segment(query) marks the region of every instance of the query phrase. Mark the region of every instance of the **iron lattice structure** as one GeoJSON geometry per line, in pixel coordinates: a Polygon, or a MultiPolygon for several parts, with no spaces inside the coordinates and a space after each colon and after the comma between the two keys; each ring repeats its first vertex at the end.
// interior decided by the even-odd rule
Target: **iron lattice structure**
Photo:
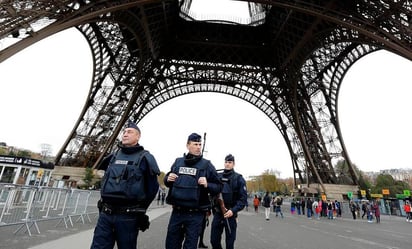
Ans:
{"type": "Polygon", "coordinates": [[[364,55],[383,48],[412,61],[412,33],[411,29],[412,1],[366,0],[305,1],[273,0],[248,1],[249,16],[242,19],[228,19],[224,21],[211,17],[200,21],[191,9],[192,1],[188,0],[82,1],[58,0],[44,1],[2,0],[0,7],[0,42],[7,40],[9,44],[0,49],[0,63],[19,51],[44,38],[71,27],[77,28],[89,43],[94,59],[94,70],[88,97],[80,116],[56,158],[56,164],[70,166],[92,166],[114,147],[122,127],[128,118],[138,122],[159,105],[173,98],[196,92],[211,92],[227,94],[245,100],[258,108],[268,116],[278,128],[288,146],[296,180],[303,182],[307,180],[321,184],[339,184],[342,178],[335,172],[333,164],[344,159],[349,166],[347,178],[353,186],[359,183],[343,141],[339,126],[338,111],[338,96],[342,80],[351,65],[364,55]]]}

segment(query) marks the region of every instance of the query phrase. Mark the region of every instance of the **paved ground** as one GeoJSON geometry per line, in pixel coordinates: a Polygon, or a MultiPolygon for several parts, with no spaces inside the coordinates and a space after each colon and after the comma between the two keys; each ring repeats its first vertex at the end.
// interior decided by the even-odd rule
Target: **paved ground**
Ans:
{"type": "MultiPolygon", "coordinates": [[[[386,216],[381,218],[381,224],[369,223],[365,220],[354,220],[349,218],[345,218],[334,220],[329,220],[325,218],[318,220],[309,219],[303,216],[293,216],[286,212],[284,219],[274,217],[274,213],[269,221],[265,220],[263,212],[256,214],[253,212],[243,212],[239,214],[238,227],[238,237],[236,241],[235,248],[242,249],[269,249],[273,248],[302,249],[354,249],[358,248],[367,249],[408,249],[412,248],[412,223],[407,223],[403,218],[386,216]]],[[[153,222],[151,230],[142,234],[139,238],[139,249],[155,249],[164,248],[164,240],[166,236],[166,228],[169,217],[169,213],[161,216],[153,222]]],[[[209,239],[210,233],[210,228],[207,228],[205,237],[209,239]]],[[[210,246],[210,241],[206,243],[210,246]]]]}
{"type": "Polygon", "coordinates": [[[25,227],[15,234],[14,233],[20,226],[10,226],[0,227],[0,248],[15,249],[27,249],[33,246],[60,239],[65,238],[71,235],[76,235],[83,231],[87,231],[93,229],[95,225],[97,218],[95,215],[90,216],[92,223],[87,222],[83,223],[79,222],[74,223],[73,227],[69,226],[67,229],[62,223],[58,224],[60,220],[53,220],[38,222],[38,226],[40,231],[40,234],[37,233],[35,228],[33,225],[30,229],[33,236],[29,236],[25,227]]]}
{"type": "MultiPolygon", "coordinates": [[[[235,247],[241,249],[267,249],[271,248],[306,249],[352,249],[356,248],[369,249],[412,249],[412,223],[407,223],[404,218],[391,216],[382,216],[380,224],[369,223],[365,220],[354,220],[350,218],[342,218],[334,220],[323,219],[319,220],[309,219],[303,216],[291,215],[285,211],[285,219],[276,218],[272,212],[270,221],[266,221],[262,210],[258,213],[244,211],[240,213],[238,223],[238,236],[235,247]]],[[[0,228],[0,248],[23,249],[58,249],[89,248],[93,232],[95,216],[90,224],[75,224],[73,228],[67,229],[60,227],[56,228],[53,224],[39,224],[41,235],[34,234],[31,237],[23,233],[13,234],[15,227],[11,229],[6,227],[0,228]]],[[[164,249],[167,225],[170,215],[170,207],[164,208],[154,208],[149,211],[149,215],[152,219],[150,229],[144,233],[140,233],[138,241],[139,249],[164,249]]],[[[205,238],[209,238],[210,234],[209,226],[206,230],[205,238]]],[[[210,241],[204,241],[209,245],[210,241]]]]}

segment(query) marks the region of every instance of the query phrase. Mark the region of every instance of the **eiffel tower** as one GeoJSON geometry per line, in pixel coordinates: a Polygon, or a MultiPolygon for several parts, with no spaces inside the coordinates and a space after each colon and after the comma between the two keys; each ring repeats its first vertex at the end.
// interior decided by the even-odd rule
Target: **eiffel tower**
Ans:
{"type": "Polygon", "coordinates": [[[187,94],[202,92],[222,93],[240,98],[255,106],[270,118],[278,129],[287,145],[292,161],[295,183],[318,183],[326,193],[325,184],[340,184],[359,185],[359,177],[352,164],[343,140],[338,119],[338,99],[341,83],[347,71],[357,60],[370,53],[383,49],[412,60],[412,1],[368,0],[310,0],[306,1],[276,0],[240,1],[247,5],[248,15],[244,18],[204,16],[191,10],[194,0],[159,0],[111,1],[68,0],[34,1],[2,0],[0,6],[0,42],[7,39],[8,44],[0,49],[0,63],[34,43],[63,30],[74,27],[83,34],[90,46],[94,61],[94,68],[90,91],[85,105],[72,131],[56,156],[56,165],[87,167],[95,166],[107,153],[113,150],[123,126],[128,119],[139,122],[153,109],[171,99],[187,94]],[[348,172],[337,174],[333,165],[342,160],[348,165],[348,172]]]}

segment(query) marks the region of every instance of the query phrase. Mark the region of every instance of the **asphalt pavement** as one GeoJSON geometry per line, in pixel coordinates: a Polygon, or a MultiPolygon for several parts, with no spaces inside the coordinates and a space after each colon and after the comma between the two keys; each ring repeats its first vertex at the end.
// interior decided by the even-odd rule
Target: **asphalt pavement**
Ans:
{"type": "MultiPolygon", "coordinates": [[[[238,233],[235,248],[244,249],[267,249],[274,248],[303,249],[352,249],[356,248],[369,249],[412,249],[412,223],[407,223],[403,217],[391,216],[381,216],[381,224],[373,223],[368,223],[366,219],[360,219],[354,220],[348,217],[333,219],[321,218],[320,220],[310,219],[302,215],[291,215],[284,206],[284,218],[276,217],[273,212],[269,221],[265,220],[262,207],[257,214],[251,209],[239,213],[238,222],[238,233]]],[[[1,248],[24,249],[56,249],[89,248],[93,234],[93,230],[97,217],[92,217],[92,223],[76,224],[72,228],[54,227],[53,222],[47,226],[39,223],[41,234],[34,234],[30,236],[24,233],[13,234],[13,229],[0,228],[1,248]]],[[[169,206],[150,209],[148,213],[151,220],[150,229],[139,234],[138,243],[138,249],[160,249],[164,248],[168,222],[171,210],[169,206]]],[[[205,243],[210,246],[210,227],[207,227],[205,233],[205,243]]],[[[224,249],[224,241],[222,243],[224,249]]]]}

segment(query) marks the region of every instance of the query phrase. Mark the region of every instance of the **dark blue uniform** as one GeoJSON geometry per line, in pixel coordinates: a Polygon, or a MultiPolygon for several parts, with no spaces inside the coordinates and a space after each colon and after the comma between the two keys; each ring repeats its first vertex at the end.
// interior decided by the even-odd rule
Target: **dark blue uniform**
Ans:
{"type": "Polygon", "coordinates": [[[165,201],[172,206],[173,210],[169,222],[166,240],[166,249],[181,249],[183,243],[183,248],[188,249],[196,249],[205,213],[210,207],[210,202],[209,195],[216,195],[221,191],[222,185],[220,182],[215,168],[210,161],[205,159],[200,156],[196,156],[189,154],[184,157],[176,159],[175,163],[171,166],[171,171],[167,173],[164,179],[164,183],[169,189],[168,195],[165,201]],[[207,181],[207,188],[198,184],[199,177],[206,177],[207,181]],[[167,179],[170,173],[175,173],[179,177],[173,182],[168,182],[167,179]]]}
{"type": "Polygon", "coordinates": [[[213,214],[213,219],[211,229],[211,243],[213,249],[222,249],[221,240],[223,230],[225,230],[225,243],[227,249],[233,249],[236,238],[237,220],[236,220],[238,212],[242,210],[247,204],[247,196],[246,183],[242,175],[238,174],[233,170],[224,170],[224,172],[219,174],[219,176],[224,184],[221,197],[222,196],[226,209],[233,211],[233,216],[229,218],[224,218],[220,207],[216,200],[216,196],[214,199],[213,214]]]}
{"type": "Polygon", "coordinates": [[[139,165],[133,165],[135,162],[126,159],[135,157],[132,156],[137,153],[142,153],[143,147],[138,145],[131,147],[125,147],[119,146],[120,152],[112,154],[105,158],[98,167],[98,169],[106,170],[117,162],[124,163],[125,165],[131,165],[139,168],[139,173],[142,173],[144,180],[144,190],[143,198],[136,198],[130,199],[123,196],[116,198],[115,194],[111,197],[103,197],[104,192],[102,189],[102,198],[99,202],[99,218],[94,233],[91,249],[113,249],[116,241],[118,249],[133,249],[137,248],[137,238],[139,231],[139,227],[143,231],[147,228],[149,220],[145,213],[148,207],[155,197],[159,187],[157,176],[160,172],[154,157],[150,153],[146,151],[139,161],[139,165]]]}

